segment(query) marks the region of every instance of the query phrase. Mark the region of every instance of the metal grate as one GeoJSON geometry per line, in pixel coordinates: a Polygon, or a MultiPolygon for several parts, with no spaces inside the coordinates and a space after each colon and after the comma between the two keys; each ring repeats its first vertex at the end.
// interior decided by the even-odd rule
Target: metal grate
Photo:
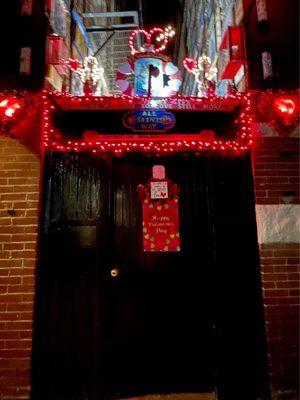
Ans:
{"type": "Polygon", "coordinates": [[[116,74],[120,66],[130,54],[130,49],[128,43],[129,36],[132,30],[139,27],[138,16],[137,12],[133,11],[127,12],[87,12],[82,14],[87,34],[91,42],[93,54],[98,59],[99,65],[103,66],[105,73],[105,78],[107,85],[110,94],[116,94],[121,92],[115,85],[116,78],[116,74]]]}

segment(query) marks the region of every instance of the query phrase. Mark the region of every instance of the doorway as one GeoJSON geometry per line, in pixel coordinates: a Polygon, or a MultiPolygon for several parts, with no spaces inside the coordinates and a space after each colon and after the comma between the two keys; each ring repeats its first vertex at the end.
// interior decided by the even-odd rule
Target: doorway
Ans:
{"type": "MultiPolygon", "coordinates": [[[[250,158],[225,159],[208,154],[195,157],[185,156],[151,158],[134,155],[119,158],[110,156],[96,157],[86,153],[50,153],[45,160],[44,201],[41,242],[41,261],[38,272],[38,293],[36,309],[36,323],[33,359],[33,398],[49,400],[92,400],[178,394],[213,393],[217,385],[221,387],[220,399],[234,399],[227,375],[233,368],[232,361],[239,359],[238,351],[231,355],[234,360],[224,360],[229,355],[227,346],[243,340],[235,331],[233,292],[237,282],[230,271],[224,275],[224,262],[231,261],[231,268],[236,269],[236,256],[228,254],[224,246],[246,224],[249,229],[243,234],[247,244],[236,250],[238,256],[250,246],[255,250],[255,222],[251,184],[250,158]],[[150,179],[153,165],[165,165],[167,177],[179,186],[179,223],[181,242],[181,252],[151,253],[143,252],[142,229],[142,207],[136,188],[150,179]],[[120,272],[113,278],[111,271],[117,268],[120,272]]],[[[237,381],[236,388],[255,376],[253,396],[243,397],[255,400],[254,393],[261,389],[264,367],[252,368],[258,359],[263,337],[261,329],[255,336],[255,343],[249,345],[254,354],[248,354],[244,372],[253,374],[237,381]]],[[[244,335],[252,334],[243,330],[254,323],[262,329],[253,312],[260,304],[253,296],[244,304],[252,312],[247,319],[239,318],[244,335]]],[[[255,252],[244,262],[252,266],[252,272],[246,267],[246,274],[253,277],[245,290],[247,294],[258,286],[255,252]]]]}

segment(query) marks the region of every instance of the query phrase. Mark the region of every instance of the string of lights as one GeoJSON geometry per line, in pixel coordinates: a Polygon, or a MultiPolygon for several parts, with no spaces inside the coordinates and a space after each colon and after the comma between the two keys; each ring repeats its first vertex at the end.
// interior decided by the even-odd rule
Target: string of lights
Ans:
{"type": "Polygon", "coordinates": [[[191,98],[181,97],[161,99],[145,97],[118,95],[107,97],[80,97],[59,93],[43,93],[43,142],[45,150],[56,151],[90,151],[94,153],[100,153],[111,152],[117,154],[122,154],[128,152],[138,152],[157,154],[169,154],[181,152],[198,152],[204,150],[214,150],[238,152],[248,150],[253,145],[252,132],[251,99],[249,94],[236,93],[224,99],[214,95],[204,98],[191,98]],[[133,135],[125,138],[121,135],[110,136],[107,140],[104,134],[92,140],[66,140],[53,124],[52,115],[58,106],[65,110],[70,109],[74,110],[87,109],[113,109],[152,108],[159,108],[161,103],[168,110],[183,110],[192,112],[194,110],[208,110],[212,112],[216,110],[231,110],[239,104],[242,109],[235,123],[239,126],[239,132],[234,140],[225,140],[212,138],[208,139],[199,135],[197,140],[195,135],[169,135],[145,137],[133,135]]]}

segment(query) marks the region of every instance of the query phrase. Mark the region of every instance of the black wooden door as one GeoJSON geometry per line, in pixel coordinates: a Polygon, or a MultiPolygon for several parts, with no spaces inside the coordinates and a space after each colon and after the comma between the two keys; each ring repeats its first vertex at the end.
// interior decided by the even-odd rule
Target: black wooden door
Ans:
{"type": "Polygon", "coordinates": [[[211,263],[210,241],[208,219],[207,189],[205,175],[204,158],[191,159],[182,157],[158,159],[132,158],[116,158],[113,163],[112,200],[112,254],[106,277],[106,297],[104,301],[107,314],[104,323],[106,341],[105,346],[105,382],[108,396],[128,396],[137,394],[171,392],[191,392],[214,391],[213,318],[213,269],[211,263]],[[167,177],[179,185],[179,204],[181,243],[181,252],[165,253],[149,253],[143,251],[142,235],[142,206],[137,194],[137,184],[145,184],[151,176],[152,166],[156,163],[165,165],[167,177]],[[117,267],[121,270],[117,278],[111,279],[110,267],[117,267]]]}
{"type": "Polygon", "coordinates": [[[224,400],[267,398],[262,308],[255,225],[254,202],[250,158],[242,156],[234,158],[206,155],[194,157],[168,157],[156,158],[133,156],[118,158],[93,156],[85,153],[75,154],[52,153],[45,159],[45,169],[40,259],[37,277],[37,292],[32,373],[32,400],[101,400],[147,393],[194,392],[210,392],[218,385],[219,399],[224,400]],[[148,181],[153,164],[164,164],[168,178],[179,185],[179,220],[182,250],[177,253],[144,253],[142,246],[142,207],[137,194],[137,185],[148,181]],[[121,272],[113,279],[110,270],[117,266],[121,272]],[[243,312],[238,312],[241,303],[243,312]]]}

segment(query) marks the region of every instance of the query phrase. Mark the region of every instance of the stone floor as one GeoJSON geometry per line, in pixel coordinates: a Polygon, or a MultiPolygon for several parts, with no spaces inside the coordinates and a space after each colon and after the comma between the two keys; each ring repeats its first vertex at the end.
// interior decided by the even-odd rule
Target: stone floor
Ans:
{"type": "Polygon", "coordinates": [[[129,398],[123,399],[124,400],[216,400],[214,393],[178,393],[174,394],[165,394],[147,395],[129,398]]]}

